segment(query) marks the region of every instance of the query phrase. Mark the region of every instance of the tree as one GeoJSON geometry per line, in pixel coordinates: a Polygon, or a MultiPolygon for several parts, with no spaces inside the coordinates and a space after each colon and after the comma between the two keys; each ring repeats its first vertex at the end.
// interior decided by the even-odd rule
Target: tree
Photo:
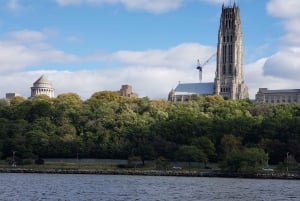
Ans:
{"type": "Polygon", "coordinates": [[[12,105],[17,105],[25,101],[25,98],[24,98],[20,96],[16,96],[14,97],[8,102],[12,105]]]}
{"type": "Polygon", "coordinates": [[[239,152],[242,147],[241,140],[240,138],[233,135],[224,135],[221,141],[222,154],[224,155],[224,159],[228,158],[229,157],[233,154],[235,153],[239,153],[239,152]]]}
{"type": "Polygon", "coordinates": [[[127,137],[131,145],[131,155],[135,156],[139,156],[141,159],[143,166],[145,165],[145,160],[153,159],[155,155],[154,150],[152,144],[150,140],[151,134],[148,127],[140,123],[140,124],[129,127],[127,131],[127,137]]]}
{"type": "Polygon", "coordinates": [[[215,151],[216,151],[215,147],[211,140],[207,137],[205,136],[201,136],[201,137],[193,139],[192,144],[193,145],[197,147],[199,149],[204,153],[206,157],[203,159],[207,159],[207,160],[204,160],[205,166],[209,159],[214,160],[214,159],[216,155],[215,151]]]}
{"type": "Polygon", "coordinates": [[[264,149],[256,148],[245,148],[245,149],[241,151],[237,151],[233,153],[224,160],[221,166],[222,169],[225,170],[232,172],[250,173],[254,173],[259,172],[262,167],[266,165],[267,158],[267,154],[262,150],[264,149]]]}
{"type": "Polygon", "coordinates": [[[179,149],[176,153],[176,158],[179,162],[180,161],[188,162],[190,169],[190,163],[193,162],[198,162],[205,161],[206,159],[206,157],[204,153],[199,149],[195,146],[189,145],[184,145],[179,148],[179,149]]]}
{"type": "Polygon", "coordinates": [[[64,93],[62,94],[61,94],[55,99],[54,104],[55,109],[54,110],[54,120],[57,125],[62,125],[65,123],[73,123],[77,125],[81,123],[79,121],[81,113],[83,101],[79,98],[81,97],[75,93],[64,93]]]}

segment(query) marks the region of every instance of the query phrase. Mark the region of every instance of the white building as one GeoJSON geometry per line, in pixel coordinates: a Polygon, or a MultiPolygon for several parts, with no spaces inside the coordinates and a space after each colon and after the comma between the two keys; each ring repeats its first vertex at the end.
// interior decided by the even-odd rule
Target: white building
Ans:
{"type": "Polygon", "coordinates": [[[31,87],[31,98],[38,95],[46,95],[50,97],[50,98],[54,98],[54,88],[53,88],[51,83],[43,74],[40,78],[33,83],[33,87],[31,87]]]}

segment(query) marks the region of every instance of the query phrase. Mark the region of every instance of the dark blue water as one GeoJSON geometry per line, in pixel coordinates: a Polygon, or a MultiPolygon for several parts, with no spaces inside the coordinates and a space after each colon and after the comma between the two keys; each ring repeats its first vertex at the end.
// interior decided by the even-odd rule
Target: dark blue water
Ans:
{"type": "Polygon", "coordinates": [[[86,175],[40,174],[14,174],[0,174],[0,200],[13,201],[57,200],[61,201],[92,200],[115,201],[124,201],[128,200],[141,201],[167,201],[176,200],[180,201],[217,200],[228,200],[233,201],[238,200],[253,201],[257,200],[262,201],[272,200],[273,201],[295,200],[300,201],[300,181],[292,180],[268,180],[246,179],[208,178],[167,177],[133,176],[86,175]]]}

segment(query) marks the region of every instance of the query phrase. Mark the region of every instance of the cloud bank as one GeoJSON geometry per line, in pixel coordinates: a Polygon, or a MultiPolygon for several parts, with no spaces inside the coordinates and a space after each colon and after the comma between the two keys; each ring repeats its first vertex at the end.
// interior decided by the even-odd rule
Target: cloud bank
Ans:
{"type": "MultiPolygon", "coordinates": [[[[157,49],[142,51],[119,51],[108,54],[103,54],[88,56],[73,55],[54,48],[47,43],[48,35],[43,32],[25,30],[9,33],[5,39],[0,40],[0,77],[1,83],[0,87],[2,92],[16,92],[21,94],[27,98],[30,94],[30,88],[35,80],[44,73],[52,83],[56,90],[56,94],[71,92],[77,93],[84,99],[89,98],[95,91],[110,90],[119,90],[122,84],[131,84],[134,90],[142,97],[146,96],[157,99],[166,98],[169,91],[177,85],[178,81],[185,82],[198,82],[198,75],[196,69],[196,65],[197,59],[204,61],[216,51],[214,47],[205,46],[195,43],[186,43],[164,50],[157,49]],[[53,64],[59,65],[70,64],[79,62],[86,63],[88,69],[89,62],[98,62],[100,67],[93,70],[80,70],[74,71],[70,70],[56,71],[43,70],[35,71],[27,71],[27,68],[34,65],[53,64]],[[118,62],[118,66],[113,68],[108,68],[102,64],[100,62],[105,62],[106,64],[118,62]],[[18,59],[15,58],[18,54],[18,59]]],[[[215,69],[215,65],[211,62],[204,70],[203,80],[212,81],[215,69]]]]}
{"type": "MultiPolygon", "coordinates": [[[[288,82],[289,81],[297,81],[300,73],[300,36],[300,26],[299,28],[300,20],[300,0],[291,0],[287,1],[281,0],[269,0],[267,7],[267,12],[272,16],[280,18],[282,20],[282,24],[285,31],[285,35],[281,39],[281,43],[278,52],[273,55],[265,62],[264,69],[264,75],[268,76],[272,76],[277,78],[284,79],[288,82]]],[[[298,81],[292,88],[299,88],[300,85],[298,81]]]]}

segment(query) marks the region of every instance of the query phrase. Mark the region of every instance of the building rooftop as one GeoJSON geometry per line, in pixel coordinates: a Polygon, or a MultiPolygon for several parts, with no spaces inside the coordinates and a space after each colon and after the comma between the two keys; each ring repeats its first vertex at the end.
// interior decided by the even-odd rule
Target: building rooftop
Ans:
{"type": "Polygon", "coordinates": [[[214,94],[214,83],[212,82],[208,82],[210,83],[182,83],[178,84],[178,86],[174,89],[176,95],[178,95],[183,94],[181,95],[190,94],[195,94],[206,95],[210,95],[214,94]]]}
{"type": "Polygon", "coordinates": [[[300,89],[282,89],[270,90],[266,88],[260,88],[259,91],[265,93],[265,94],[280,93],[300,93],[300,89]]]}
{"type": "Polygon", "coordinates": [[[43,87],[52,88],[52,83],[43,75],[33,83],[33,87],[43,87]]]}
{"type": "Polygon", "coordinates": [[[43,74],[39,79],[34,82],[34,85],[39,84],[47,84],[51,85],[51,83],[43,74]]]}

